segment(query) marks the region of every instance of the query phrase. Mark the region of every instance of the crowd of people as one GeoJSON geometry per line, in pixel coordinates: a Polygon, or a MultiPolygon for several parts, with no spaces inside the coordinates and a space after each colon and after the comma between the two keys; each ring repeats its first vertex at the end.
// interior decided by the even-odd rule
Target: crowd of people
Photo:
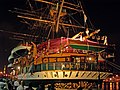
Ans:
{"type": "MultiPolygon", "coordinates": [[[[25,86],[25,84],[21,79],[20,81],[16,80],[12,81],[14,80],[9,80],[7,81],[8,89],[6,90],[34,90],[32,86],[32,85],[31,81],[28,85],[29,86],[25,86]]],[[[39,86],[35,89],[38,90],[44,90],[42,86],[43,85],[37,85],[39,86]]]]}
{"type": "Polygon", "coordinates": [[[6,79],[6,82],[7,88],[5,87],[6,88],[2,87],[2,89],[0,89],[1,90],[55,90],[53,84],[46,84],[48,85],[41,84],[30,82],[26,83],[28,82],[25,83],[23,80],[13,79],[15,80],[10,79],[6,79]],[[37,87],[35,87],[33,89],[33,85],[36,84],[35,86],[37,87]],[[38,84],[39,85],[37,85],[37,84],[38,84]]]}

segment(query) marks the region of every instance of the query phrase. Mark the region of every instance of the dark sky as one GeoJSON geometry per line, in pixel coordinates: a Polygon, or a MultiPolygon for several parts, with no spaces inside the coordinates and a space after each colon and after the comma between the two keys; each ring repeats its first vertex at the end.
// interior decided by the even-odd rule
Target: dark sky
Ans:
{"type": "MultiPolygon", "coordinates": [[[[119,62],[120,62],[120,55],[119,57],[120,49],[120,28],[120,0],[81,0],[84,2],[84,6],[86,10],[85,9],[87,16],[88,14],[92,22],[96,28],[100,28],[102,33],[108,36],[109,40],[109,43],[114,43],[116,46],[116,61],[119,62]]],[[[21,32],[25,30],[22,30],[22,26],[21,25],[18,21],[16,17],[17,16],[7,11],[10,10],[16,7],[21,8],[19,7],[24,7],[25,3],[26,0],[1,0],[0,3],[0,30],[7,31],[17,32],[21,32]]],[[[10,50],[14,48],[19,42],[18,40],[11,39],[11,35],[13,35],[6,32],[0,32],[0,70],[2,70],[4,65],[7,63],[8,63],[7,60],[10,53],[10,50]]]]}

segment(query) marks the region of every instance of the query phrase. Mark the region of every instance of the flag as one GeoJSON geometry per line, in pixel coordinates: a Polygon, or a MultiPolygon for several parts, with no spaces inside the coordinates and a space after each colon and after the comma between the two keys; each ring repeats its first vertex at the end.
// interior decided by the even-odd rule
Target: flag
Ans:
{"type": "Polygon", "coordinates": [[[105,60],[102,56],[100,52],[98,55],[98,62],[104,62],[105,60]]]}

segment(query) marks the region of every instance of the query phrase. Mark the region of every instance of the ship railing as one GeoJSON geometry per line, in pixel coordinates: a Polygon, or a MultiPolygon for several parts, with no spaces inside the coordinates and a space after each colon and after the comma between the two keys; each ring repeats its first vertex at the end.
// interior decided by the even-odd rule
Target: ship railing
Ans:
{"type": "Polygon", "coordinates": [[[36,65],[32,68],[32,71],[35,72],[40,71],[55,70],[71,70],[86,71],[98,71],[98,67],[101,72],[108,72],[110,71],[106,68],[107,67],[103,65],[99,66],[96,64],[98,63],[91,63],[77,62],[76,63],[72,62],[53,62],[55,63],[50,62],[48,63],[44,63],[36,65]]]}

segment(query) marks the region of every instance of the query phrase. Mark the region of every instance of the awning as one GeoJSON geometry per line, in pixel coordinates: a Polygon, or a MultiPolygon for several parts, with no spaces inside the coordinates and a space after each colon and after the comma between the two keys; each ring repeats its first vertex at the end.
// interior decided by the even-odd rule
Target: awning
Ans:
{"type": "Polygon", "coordinates": [[[22,46],[18,46],[11,51],[11,55],[12,54],[15,52],[19,51],[20,50],[27,49],[29,52],[31,48],[31,46],[24,46],[20,45],[22,46]]]}

